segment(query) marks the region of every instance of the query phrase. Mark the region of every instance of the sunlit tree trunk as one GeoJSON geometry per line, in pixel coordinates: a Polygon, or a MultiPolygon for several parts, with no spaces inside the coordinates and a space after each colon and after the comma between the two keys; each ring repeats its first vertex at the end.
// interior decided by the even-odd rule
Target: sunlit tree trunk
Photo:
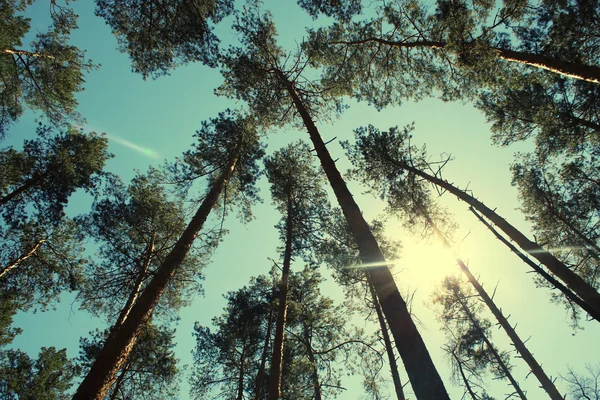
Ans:
{"type": "Polygon", "coordinates": [[[284,339],[287,309],[287,298],[289,281],[293,234],[293,209],[292,194],[288,191],[286,226],[286,239],[281,283],[280,284],[280,291],[278,311],[272,357],[271,362],[269,388],[269,399],[278,400],[281,396],[281,376],[283,359],[284,339]]]}
{"type": "Polygon", "coordinates": [[[120,314],[113,328],[114,329],[118,329],[123,324],[136,301],[139,296],[143,282],[149,268],[152,258],[152,253],[154,252],[154,248],[156,233],[154,233],[150,243],[147,247],[147,249],[142,257],[144,258],[144,262],[139,264],[138,273],[135,283],[130,293],[125,305],[122,309],[120,314]]]}
{"type": "MultiPolygon", "coordinates": [[[[568,77],[598,84],[600,83],[600,67],[579,63],[564,61],[557,58],[535,54],[494,47],[490,47],[496,54],[498,58],[508,61],[543,69],[568,77]]],[[[335,44],[358,45],[373,42],[399,48],[417,48],[446,49],[448,45],[445,41],[394,41],[373,37],[355,41],[341,41],[331,42],[335,44]]],[[[465,43],[466,47],[473,47],[477,44],[474,43],[470,45],[465,43]]]]}
{"type": "Polygon", "coordinates": [[[235,157],[230,160],[229,164],[212,185],[203,202],[175,245],[173,249],[167,256],[146,288],[130,311],[128,316],[118,330],[111,332],[90,370],[79,386],[72,400],[103,400],[117,373],[121,367],[126,361],[142,329],[151,317],[153,311],[178,267],[180,266],[191,247],[193,242],[215,204],[227,181],[232,175],[238,159],[235,157]]]}
{"type": "Polygon", "coordinates": [[[38,240],[35,244],[27,253],[20,256],[16,259],[9,261],[8,265],[2,268],[0,272],[0,279],[1,279],[12,270],[18,267],[19,264],[33,256],[34,256],[37,251],[42,245],[46,240],[38,240]]]}
{"type": "Polygon", "coordinates": [[[126,364],[121,370],[115,382],[113,390],[111,395],[110,400],[116,400],[118,397],[124,382],[125,376],[129,367],[127,362],[126,364]]]}
{"type": "Polygon", "coordinates": [[[327,177],[359,248],[360,256],[365,268],[366,273],[372,281],[381,304],[382,309],[388,321],[398,349],[404,363],[411,384],[416,397],[422,400],[449,399],[447,392],[428,352],[424,342],[411,317],[406,304],[400,294],[382,253],[367,223],[363,217],[358,206],[354,200],[325,145],[308,111],[299,97],[292,83],[285,77],[281,71],[277,71],[281,81],[291,98],[295,107],[302,119],[327,177]]]}

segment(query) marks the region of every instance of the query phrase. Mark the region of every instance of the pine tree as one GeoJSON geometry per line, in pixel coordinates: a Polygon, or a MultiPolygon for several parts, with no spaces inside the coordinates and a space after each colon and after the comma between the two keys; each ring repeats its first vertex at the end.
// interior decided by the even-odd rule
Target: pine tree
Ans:
{"type": "MultiPolygon", "coordinates": [[[[120,371],[114,384],[107,395],[107,399],[114,400],[121,399],[121,400],[137,398],[162,399],[176,395],[178,390],[178,377],[180,372],[177,366],[177,360],[174,355],[174,330],[149,323],[145,326],[128,359],[120,371]]],[[[91,332],[91,338],[80,338],[80,353],[77,359],[78,365],[84,372],[92,365],[102,347],[103,342],[109,336],[109,330],[102,331],[98,330],[91,332]]]]}
{"type": "MultiPolygon", "coordinates": [[[[99,246],[94,260],[86,265],[85,274],[86,278],[78,295],[82,308],[96,315],[107,317],[116,330],[124,322],[136,301],[145,289],[176,241],[185,229],[185,213],[182,202],[170,200],[167,191],[153,175],[136,175],[127,187],[116,178],[108,180],[102,195],[96,198],[88,215],[79,218],[80,224],[86,227],[87,232],[99,246]]],[[[216,242],[210,232],[204,232],[204,237],[198,239],[185,257],[169,283],[157,307],[158,315],[170,314],[189,302],[189,298],[201,291],[202,268],[207,261],[216,242]]]]}
{"type": "Polygon", "coordinates": [[[31,2],[18,0],[6,0],[0,7],[0,74],[2,78],[0,82],[0,138],[4,137],[10,125],[17,120],[27,107],[41,112],[52,124],[64,126],[71,122],[80,122],[81,118],[75,110],[77,103],[75,95],[83,90],[84,73],[95,68],[95,64],[85,58],[85,52],[69,44],[69,36],[72,29],[76,28],[77,15],[70,9],[65,6],[59,6],[56,1],[51,2],[50,9],[53,23],[47,32],[38,32],[28,48],[22,48],[24,38],[30,29],[31,20],[20,15],[31,2]]]}
{"type": "Polygon", "coordinates": [[[108,140],[94,133],[90,134],[72,130],[64,133],[55,134],[52,128],[40,125],[37,129],[37,138],[25,141],[23,149],[19,150],[9,147],[0,150],[0,208],[3,222],[0,227],[0,286],[4,291],[18,293],[19,308],[26,310],[37,304],[44,308],[55,301],[64,290],[76,290],[81,282],[84,261],[82,245],[84,234],[82,227],[65,215],[64,210],[71,195],[77,190],[82,189],[88,192],[94,192],[105,174],[103,170],[105,163],[112,156],[107,152],[108,140]]]}
{"type": "Polygon", "coordinates": [[[267,176],[271,185],[271,193],[273,201],[282,214],[282,220],[278,225],[284,246],[282,272],[281,280],[279,286],[279,306],[275,327],[275,336],[271,360],[269,398],[281,398],[281,377],[284,349],[284,334],[286,327],[287,306],[291,265],[292,259],[302,255],[315,239],[320,236],[318,232],[322,229],[321,222],[326,219],[328,208],[322,177],[313,165],[310,148],[301,142],[296,143],[276,152],[272,156],[265,159],[265,165],[267,176]]]}
{"type": "MultiPolygon", "coordinates": [[[[425,149],[417,149],[410,145],[410,127],[400,131],[397,127],[385,132],[370,126],[356,131],[357,139],[357,144],[349,148],[349,155],[358,171],[366,183],[373,181],[377,190],[394,191],[392,198],[396,201],[407,201],[406,193],[410,193],[410,197],[418,198],[426,193],[421,187],[417,192],[403,192],[402,188],[403,182],[415,182],[419,180],[425,180],[454,195],[459,199],[464,201],[492,222],[524,250],[542,263],[595,311],[600,310],[600,296],[594,288],[548,251],[529,239],[495,212],[473,196],[435,175],[423,171],[430,166],[425,157],[425,149]],[[407,177],[403,178],[404,173],[407,177]]],[[[414,207],[422,207],[422,202],[416,201],[414,207]]]]}
{"type": "Polygon", "coordinates": [[[234,28],[244,34],[242,41],[244,48],[231,48],[223,58],[223,73],[225,81],[219,93],[245,100],[265,124],[280,124],[290,117],[286,112],[292,104],[300,116],[309,135],[323,169],[350,226],[360,249],[361,259],[364,264],[374,266],[367,271],[374,285],[397,345],[417,397],[428,398],[446,398],[447,394],[419,333],[397,288],[377,243],[327,149],[313,120],[311,112],[324,113],[336,103],[326,102],[332,96],[325,91],[315,96],[315,85],[305,88],[293,77],[299,75],[304,65],[300,54],[296,56],[295,65],[291,70],[287,70],[280,60],[285,59],[285,54],[276,44],[274,39],[275,29],[268,16],[255,15],[250,11],[240,17],[234,28]]]}
{"type": "Polygon", "coordinates": [[[218,54],[219,39],[213,32],[213,25],[233,12],[233,0],[186,0],[182,1],[100,0],[96,4],[96,15],[103,17],[119,41],[119,50],[128,53],[132,61],[132,68],[135,73],[141,73],[145,80],[149,76],[153,78],[167,74],[172,68],[192,62],[201,62],[210,66],[215,66],[215,60],[218,54]]]}
{"type": "Polygon", "coordinates": [[[228,183],[242,194],[246,188],[248,193],[254,193],[253,187],[256,176],[253,172],[257,170],[256,161],[263,153],[262,147],[257,142],[257,134],[250,118],[235,117],[229,114],[222,114],[217,118],[205,123],[197,135],[199,140],[194,147],[199,152],[185,154],[191,162],[189,172],[195,172],[196,176],[209,173],[209,189],[195,214],[169,253],[165,258],[129,313],[124,323],[108,337],[96,360],[75,394],[74,399],[102,399],[115,379],[118,371],[127,360],[130,351],[141,333],[142,329],[149,320],[158,302],[189,251],[194,241],[228,183]]]}
{"type": "Polygon", "coordinates": [[[507,379],[513,387],[515,393],[522,399],[526,399],[525,394],[511,373],[510,357],[508,353],[499,351],[491,341],[491,329],[492,325],[489,320],[481,317],[482,304],[477,302],[475,293],[463,284],[461,280],[455,277],[449,276],[442,281],[440,288],[433,294],[433,302],[441,309],[438,317],[449,337],[448,344],[443,347],[449,357],[455,379],[463,382],[466,390],[474,400],[480,398],[474,390],[484,382],[487,371],[491,372],[497,379],[507,379]],[[456,375],[460,376],[459,380],[456,375]]]}
{"type": "Polygon", "coordinates": [[[66,354],[66,349],[57,350],[53,347],[42,347],[37,359],[32,359],[25,353],[19,350],[5,350],[0,353],[0,397],[7,400],[28,399],[53,400],[65,400],[70,397],[67,392],[72,385],[74,379],[77,374],[77,369],[66,354]]]}

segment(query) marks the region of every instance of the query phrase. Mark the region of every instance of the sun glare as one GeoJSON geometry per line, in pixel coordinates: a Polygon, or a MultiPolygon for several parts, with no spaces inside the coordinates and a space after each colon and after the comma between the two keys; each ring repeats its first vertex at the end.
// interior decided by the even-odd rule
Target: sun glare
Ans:
{"type": "Polygon", "coordinates": [[[423,242],[412,239],[405,239],[400,258],[391,260],[387,260],[386,264],[379,263],[359,264],[354,265],[348,268],[365,269],[374,268],[387,265],[399,281],[405,281],[409,280],[412,284],[419,285],[439,282],[444,276],[451,274],[457,271],[454,251],[450,250],[446,248],[436,241],[423,242]]]}
{"type": "Polygon", "coordinates": [[[415,241],[414,243],[405,243],[402,252],[402,259],[396,265],[395,270],[403,275],[408,274],[421,281],[439,281],[445,276],[456,271],[455,252],[442,246],[438,241],[420,242],[415,241]]]}

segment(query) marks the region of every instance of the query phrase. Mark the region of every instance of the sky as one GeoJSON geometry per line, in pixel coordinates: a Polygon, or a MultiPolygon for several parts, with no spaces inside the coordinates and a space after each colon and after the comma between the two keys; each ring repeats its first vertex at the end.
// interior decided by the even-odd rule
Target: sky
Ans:
{"type": "MultiPolygon", "coordinates": [[[[219,72],[197,64],[180,67],[167,76],[147,81],[132,72],[127,54],[118,53],[116,40],[102,20],[94,16],[92,1],[71,2],[79,16],[79,29],[73,34],[72,43],[87,51],[86,56],[102,66],[86,75],[85,91],[78,95],[79,111],[87,120],[84,130],[106,133],[113,156],[106,169],[129,181],[135,173],[175,158],[190,147],[193,134],[203,121],[228,108],[239,107],[233,101],[212,95],[221,80],[219,72]]],[[[372,124],[381,129],[415,123],[413,140],[416,145],[426,144],[429,154],[450,153],[454,159],[445,169],[444,177],[461,188],[469,187],[473,194],[525,233],[530,234],[529,225],[520,213],[517,190],[510,185],[509,167],[515,152],[530,150],[526,143],[504,148],[492,146],[489,126],[481,113],[468,104],[444,103],[435,99],[426,99],[417,103],[411,102],[379,112],[365,104],[347,100],[350,107],[339,119],[318,126],[325,142],[337,138],[328,146],[341,171],[350,168],[338,140],[351,140],[356,127],[372,124]]],[[[573,331],[562,306],[550,303],[549,290],[536,288],[527,267],[494,238],[468,211],[466,205],[446,194],[440,200],[452,213],[459,227],[453,238],[454,252],[464,259],[489,292],[496,290],[495,299],[523,339],[549,375],[555,378],[562,394],[568,388],[558,375],[566,374],[568,366],[583,374],[586,365],[600,361],[600,325],[595,322],[583,323],[584,330],[573,331]]],[[[259,184],[264,202],[255,206],[253,222],[243,225],[231,215],[224,221],[229,233],[216,251],[211,263],[205,270],[204,296],[197,296],[192,306],[182,309],[177,327],[177,355],[182,365],[191,363],[192,329],[195,320],[207,326],[213,317],[220,314],[225,303],[222,295],[248,283],[250,277],[267,273],[272,265],[268,257],[277,259],[278,233],[274,227],[280,217],[270,202],[267,182],[263,179],[259,184]]],[[[367,219],[382,218],[387,222],[387,234],[403,242],[403,249],[394,271],[398,286],[403,294],[416,291],[412,303],[419,329],[452,398],[460,398],[463,391],[451,383],[448,361],[439,347],[446,343],[430,305],[431,293],[446,274],[457,271],[451,256],[436,241],[425,241],[410,235],[399,221],[382,214],[383,204],[369,195],[355,182],[348,184],[367,219]]],[[[70,357],[77,356],[79,337],[106,323],[79,310],[72,294],[66,294],[55,311],[18,314],[14,324],[24,329],[12,345],[34,355],[43,346],[66,347],[70,357]]],[[[280,35],[279,43],[290,50],[302,40],[305,27],[318,26],[323,20],[313,21],[292,1],[266,1],[264,8],[272,11],[280,35]]],[[[514,374],[531,399],[541,399],[545,396],[521,359],[513,357],[514,374]]],[[[35,114],[27,114],[10,131],[5,144],[17,146],[34,135],[35,114]]],[[[288,127],[268,136],[268,153],[299,139],[308,140],[306,132],[294,127],[288,127]]],[[[45,30],[48,6],[39,2],[27,10],[34,29],[45,30]]],[[[78,193],[69,202],[69,215],[83,214],[89,206],[89,198],[78,193]]],[[[347,389],[337,398],[347,400],[361,399],[360,384],[346,379],[347,389]]],[[[226,20],[216,31],[224,43],[232,42],[235,38],[226,20]]],[[[493,340],[503,351],[512,349],[502,330],[495,330],[493,340]]],[[[510,390],[504,382],[491,382],[490,393],[500,398],[510,390]]],[[[340,300],[340,291],[329,278],[321,292],[340,300]]],[[[187,388],[184,384],[179,398],[188,399],[187,388]]],[[[304,265],[297,261],[292,268],[298,272],[304,265]]]]}

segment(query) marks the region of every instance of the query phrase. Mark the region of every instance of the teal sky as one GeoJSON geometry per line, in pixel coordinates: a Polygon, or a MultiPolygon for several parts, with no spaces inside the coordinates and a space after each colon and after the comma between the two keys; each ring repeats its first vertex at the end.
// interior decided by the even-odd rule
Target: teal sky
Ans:
{"type": "MultiPolygon", "coordinates": [[[[113,158],[106,168],[129,181],[137,170],[144,171],[151,165],[158,165],[179,155],[193,143],[192,135],[202,122],[227,108],[238,107],[233,101],[212,95],[221,80],[219,72],[197,64],[181,67],[156,80],[143,81],[140,75],[132,74],[128,56],[116,51],[116,40],[102,20],[94,16],[92,2],[81,1],[71,3],[79,15],[79,29],[73,35],[72,43],[87,51],[87,56],[102,66],[87,75],[84,93],[79,94],[80,111],[88,121],[84,129],[107,133],[113,158]]],[[[526,143],[502,149],[491,145],[489,127],[482,114],[470,106],[428,99],[378,112],[364,103],[347,102],[351,107],[339,120],[318,125],[324,140],[337,139],[328,146],[341,171],[350,167],[337,141],[353,138],[352,130],[362,125],[372,124],[382,129],[415,121],[414,144],[427,144],[429,154],[451,153],[455,159],[445,170],[444,177],[461,188],[468,187],[481,200],[524,232],[529,233],[529,225],[520,214],[516,189],[510,185],[509,165],[515,152],[529,150],[526,143]]],[[[495,299],[523,339],[531,337],[527,344],[549,375],[556,377],[567,372],[567,366],[583,374],[586,364],[600,361],[600,323],[583,323],[585,330],[574,332],[569,326],[568,316],[561,306],[550,303],[549,290],[536,288],[526,266],[504,247],[468,212],[465,204],[445,194],[440,201],[452,211],[459,226],[454,238],[457,252],[469,265],[491,293],[497,285],[495,299]]],[[[277,258],[278,234],[274,227],[280,217],[271,204],[265,179],[260,184],[263,202],[254,208],[255,219],[247,225],[240,224],[232,214],[224,223],[229,232],[205,272],[205,297],[198,296],[193,305],[182,310],[177,328],[177,354],[183,365],[191,362],[193,321],[208,325],[212,317],[220,313],[225,303],[222,295],[246,284],[250,277],[269,272],[271,264],[268,258],[277,258]]],[[[435,242],[427,243],[407,235],[399,222],[385,216],[389,234],[403,241],[402,257],[395,266],[396,280],[403,294],[417,290],[412,305],[420,330],[452,397],[459,399],[463,391],[452,384],[447,360],[439,349],[445,340],[428,305],[432,291],[446,273],[457,271],[452,260],[435,242]]],[[[66,347],[71,358],[78,354],[79,337],[106,323],[79,310],[71,295],[66,295],[55,311],[19,314],[14,323],[24,331],[14,342],[14,346],[35,355],[41,346],[66,347]]],[[[322,21],[312,21],[292,0],[278,1],[265,1],[265,8],[273,12],[280,35],[280,44],[290,49],[302,40],[305,26],[318,26],[322,21]]],[[[368,220],[382,216],[383,204],[367,195],[358,184],[350,181],[350,188],[368,220]]],[[[532,375],[526,379],[528,369],[521,359],[513,358],[514,373],[532,400],[546,398],[532,375]]],[[[306,132],[292,126],[268,136],[268,153],[299,139],[308,140],[306,132]]],[[[34,136],[34,115],[26,115],[10,132],[5,144],[20,146],[23,140],[34,136]]],[[[46,26],[47,4],[39,2],[27,10],[34,30],[41,19],[40,31],[46,26]]],[[[86,212],[90,200],[85,195],[77,195],[69,202],[69,214],[86,212]]],[[[358,382],[347,379],[344,383],[348,389],[338,399],[362,399],[358,382]]],[[[510,390],[504,382],[492,382],[489,393],[500,399],[510,390]]],[[[235,38],[226,20],[217,31],[224,43],[231,43],[235,38]]],[[[493,339],[503,351],[511,348],[503,331],[496,330],[493,339]]],[[[340,292],[330,280],[321,292],[340,300],[340,292]]],[[[567,387],[559,377],[556,384],[563,394],[567,387]]],[[[185,383],[179,398],[189,398],[185,383]]],[[[292,268],[299,271],[303,265],[298,261],[292,268]]]]}

